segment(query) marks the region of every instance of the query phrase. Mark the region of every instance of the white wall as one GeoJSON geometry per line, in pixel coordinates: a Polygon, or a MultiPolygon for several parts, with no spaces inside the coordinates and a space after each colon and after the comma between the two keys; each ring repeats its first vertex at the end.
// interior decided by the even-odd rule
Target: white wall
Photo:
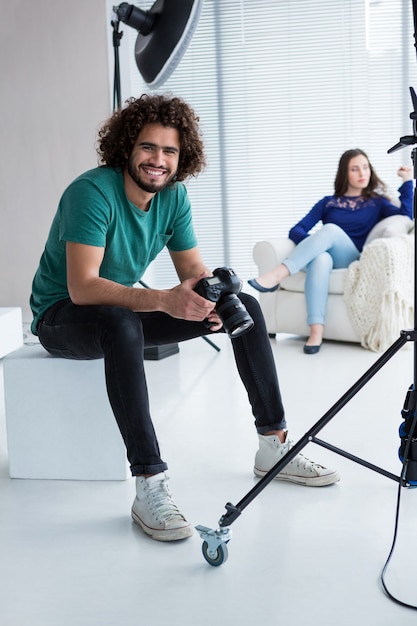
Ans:
{"type": "Polygon", "coordinates": [[[95,147],[96,131],[99,124],[111,114],[107,41],[108,15],[105,0],[36,0],[13,0],[9,2],[3,0],[0,24],[0,74],[1,78],[0,123],[1,146],[0,151],[0,306],[22,306],[24,320],[31,321],[31,316],[28,303],[33,275],[36,269],[59,198],[67,184],[81,172],[97,165],[95,147]]]}

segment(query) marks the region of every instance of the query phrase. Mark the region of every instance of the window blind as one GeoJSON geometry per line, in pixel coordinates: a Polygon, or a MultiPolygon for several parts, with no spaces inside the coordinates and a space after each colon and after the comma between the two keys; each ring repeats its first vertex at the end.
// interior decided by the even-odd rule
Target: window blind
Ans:
{"type": "MultiPolygon", "coordinates": [[[[409,116],[412,106],[408,88],[417,85],[411,2],[403,0],[216,0],[205,0],[200,21],[190,45],[178,67],[158,92],[182,96],[200,116],[208,163],[206,171],[187,184],[193,210],[195,227],[203,257],[210,269],[229,264],[243,280],[257,274],[251,253],[255,242],[271,236],[286,236],[290,227],[304,215],[321,196],[332,193],[338,160],[344,150],[358,146],[366,151],[378,174],[390,187],[394,195],[401,181],[395,174],[400,164],[411,164],[411,148],[388,155],[387,151],[402,135],[413,133],[409,116]]],[[[124,25],[124,44],[129,50],[120,71],[129,76],[123,99],[150,91],[138,72],[134,59],[135,30],[124,25]]],[[[168,254],[162,253],[147,272],[148,283],[160,288],[170,287],[177,280],[168,254]]],[[[138,5],[146,11],[153,1],[141,0],[138,5]]]]}

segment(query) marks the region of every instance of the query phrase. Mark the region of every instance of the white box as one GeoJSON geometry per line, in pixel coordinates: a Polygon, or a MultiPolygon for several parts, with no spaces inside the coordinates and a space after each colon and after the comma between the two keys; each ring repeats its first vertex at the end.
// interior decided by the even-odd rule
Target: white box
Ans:
{"type": "Polygon", "coordinates": [[[22,315],[21,308],[17,307],[0,307],[0,358],[24,345],[23,344],[22,315]]]}
{"type": "Polygon", "coordinates": [[[51,357],[40,344],[26,345],[4,358],[3,365],[5,406],[10,478],[90,480],[123,480],[131,476],[126,457],[126,449],[110,406],[106,391],[103,359],[86,361],[73,360],[51,357]]]}

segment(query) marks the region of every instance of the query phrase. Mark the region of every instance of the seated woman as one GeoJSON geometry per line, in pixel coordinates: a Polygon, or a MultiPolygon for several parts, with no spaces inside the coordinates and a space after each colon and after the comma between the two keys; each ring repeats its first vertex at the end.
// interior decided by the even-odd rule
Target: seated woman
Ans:
{"type": "Polygon", "coordinates": [[[304,347],[305,354],[316,354],[321,346],[326,314],[330,273],[332,269],[345,268],[358,259],[368,234],[379,221],[389,216],[399,214],[411,217],[413,200],[412,167],[401,166],[396,173],[403,181],[399,189],[401,207],[395,206],[387,196],[386,185],[379,179],[366,154],[361,149],[352,149],[343,153],[340,159],[334,185],[334,195],[325,197],[315,204],[308,214],[290,230],[289,237],[296,245],[292,253],[277,267],[255,279],[251,279],[247,282],[259,292],[272,292],[276,290],[283,279],[302,270],[306,271],[305,292],[307,315],[307,323],[310,328],[310,335],[304,347]],[[310,235],[309,231],[321,220],[322,227],[310,235]]]}

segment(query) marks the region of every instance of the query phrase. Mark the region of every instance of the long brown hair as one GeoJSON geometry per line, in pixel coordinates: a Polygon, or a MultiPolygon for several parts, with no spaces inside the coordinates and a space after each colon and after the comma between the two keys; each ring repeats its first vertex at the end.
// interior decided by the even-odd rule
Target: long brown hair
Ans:
{"type": "Polygon", "coordinates": [[[377,175],[366,153],[362,150],[357,148],[345,151],[340,158],[337,172],[334,183],[334,191],[336,196],[341,196],[345,194],[348,188],[348,169],[351,159],[357,156],[361,155],[365,157],[369,164],[371,174],[368,186],[363,190],[361,195],[368,198],[382,195],[387,197],[387,188],[385,184],[377,175]]]}

